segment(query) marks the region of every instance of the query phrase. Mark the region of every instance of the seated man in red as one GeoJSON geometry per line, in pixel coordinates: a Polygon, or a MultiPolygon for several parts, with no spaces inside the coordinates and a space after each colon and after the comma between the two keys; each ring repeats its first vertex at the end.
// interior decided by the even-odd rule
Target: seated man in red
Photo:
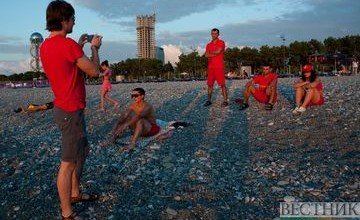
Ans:
{"type": "Polygon", "coordinates": [[[277,99],[277,81],[278,77],[277,74],[271,72],[271,70],[270,66],[263,66],[263,73],[260,75],[255,76],[252,80],[247,83],[246,86],[244,93],[244,99],[242,103],[240,105],[240,110],[243,110],[249,107],[249,106],[248,102],[251,95],[259,102],[265,104],[265,109],[268,110],[272,110],[273,106],[277,99]]]}
{"type": "Polygon", "coordinates": [[[140,88],[136,88],[131,92],[131,97],[133,101],[122,116],[117,123],[115,127],[111,138],[108,143],[103,144],[103,147],[110,143],[114,143],[117,138],[121,136],[126,129],[130,128],[133,133],[130,144],[123,149],[125,151],[130,151],[134,149],[137,141],[139,137],[148,137],[156,135],[160,131],[160,127],[156,123],[156,118],[154,108],[149,103],[144,100],[145,94],[144,89],[140,88]]]}

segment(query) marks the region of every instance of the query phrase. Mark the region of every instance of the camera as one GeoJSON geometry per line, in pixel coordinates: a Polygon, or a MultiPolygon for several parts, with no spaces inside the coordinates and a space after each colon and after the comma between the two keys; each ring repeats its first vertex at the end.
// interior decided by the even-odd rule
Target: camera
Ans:
{"type": "Polygon", "coordinates": [[[87,35],[86,39],[88,40],[86,41],[91,43],[92,40],[94,36],[95,35],[87,35]]]}

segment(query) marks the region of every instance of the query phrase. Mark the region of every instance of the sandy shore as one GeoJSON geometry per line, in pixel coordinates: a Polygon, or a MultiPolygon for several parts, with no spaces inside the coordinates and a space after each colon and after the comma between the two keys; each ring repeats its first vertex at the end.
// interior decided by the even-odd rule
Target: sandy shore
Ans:
{"type": "MultiPolygon", "coordinates": [[[[359,201],[360,91],[360,75],[347,77],[333,77],[323,78],[326,104],[317,108],[311,108],[302,115],[292,116],[293,100],[292,84],[295,78],[280,79],[278,101],[272,112],[265,111],[262,106],[252,102],[246,111],[239,111],[233,100],[240,97],[246,81],[236,80],[227,82],[231,104],[228,108],[221,108],[222,97],[219,88],[215,90],[214,103],[209,109],[202,106],[206,99],[206,82],[175,82],[113,85],[112,96],[120,100],[120,107],[116,109],[109,105],[106,112],[97,111],[100,86],[87,86],[87,98],[86,121],[91,150],[84,173],[82,186],[86,192],[100,193],[101,197],[99,202],[75,205],[75,209],[83,215],[91,219],[201,219],[265,219],[279,217],[279,204],[285,197],[301,201],[359,201]],[[122,154],[118,152],[120,146],[114,145],[102,150],[98,144],[106,139],[114,123],[130,100],[130,91],[136,87],[143,87],[147,92],[146,99],[155,106],[158,118],[168,121],[179,120],[193,123],[190,127],[176,131],[170,139],[138,149],[133,154],[122,154]]],[[[29,103],[44,103],[52,100],[52,94],[49,88],[31,89],[1,89],[0,110],[1,123],[0,128],[0,188],[0,219],[58,219],[60,215],[56,186],[56,177],[60,152],[60,133],[53,121],[52,110],[33,114],[16,114],[11,110],[29,103]]]]}

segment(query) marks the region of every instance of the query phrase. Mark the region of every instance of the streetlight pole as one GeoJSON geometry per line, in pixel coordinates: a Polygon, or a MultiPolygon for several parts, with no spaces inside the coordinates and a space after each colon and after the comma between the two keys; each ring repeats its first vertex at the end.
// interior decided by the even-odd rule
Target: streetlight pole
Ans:
{"type": "Polygon", "coordinates": [[[196,73],[196,49],[195,48],[191,46],[191,49],[193,52],[194,57],[193,62],[194,62],[193,75],[192,77],[195,77],[196,73]]]}
{"type": "Polygon", "coordinates": [[[282,41],[283,51],[283,70],[285,73],[286,69],[285,56],[285,43],[286,39],[284,34],[281,34],[280,37],[282,41]]]}

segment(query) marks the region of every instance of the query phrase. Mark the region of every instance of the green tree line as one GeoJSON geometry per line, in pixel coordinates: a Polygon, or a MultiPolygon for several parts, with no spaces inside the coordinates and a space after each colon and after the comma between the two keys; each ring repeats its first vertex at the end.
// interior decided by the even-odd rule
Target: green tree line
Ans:
{"type": "MultiPolygon", "coordinates": [[[[301,65],[309,61],[311,55],[323,56],[326,60],[317,60],[313,61],[317,70],[332,71],[336,68],[337,62],[348,62],[344,65],[348,65],[352,58],[359,60],[360,56],[360,35],[352,35],[339,38],[329,37],[322,42],[314,39],[307,41],[296,41],[291,43],[287,46],[283,45],[279,46],[271,46],[265,45],[258,48],[245,47],[241,48],[236,47],[232,48],[227,48],[225,52],[225,63],[226,71],[239,71],[241,66],[251,66],[254,71],[264,64],[270,65],[279,72],[294,72],[299,71],[301,65]]],[[[149,78],[156,78],[181,77],[181,73],[187,72],[189,77],[204,77],[207,66],[207,60],[204,55],[200,55],[195,51],[188,54],[181,54],[175,68],[170,63],[162,64],[158,59],[127,59],[110,65],[113,70],[113,78],[117,75],[123,75],[129,80],[149,78]]],[[[14,81],[31,80],[40,76],[44,76],[44,73],[30,72],[15,74],[8,76],[4,75],[0,75],[0,81],[14,81]]]]}

